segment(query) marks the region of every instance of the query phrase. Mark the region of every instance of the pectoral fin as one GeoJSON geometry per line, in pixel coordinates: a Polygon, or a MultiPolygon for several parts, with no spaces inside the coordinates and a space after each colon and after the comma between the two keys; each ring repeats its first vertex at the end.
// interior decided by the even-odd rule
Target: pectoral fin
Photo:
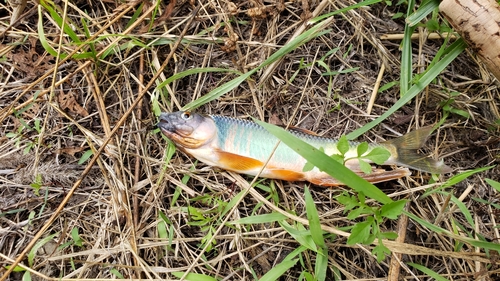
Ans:
{"type": "MultiPolygon", "coordinates": [[[[215,153],[219,160],[217,165],[221,168],[233,171],[240,173],[254,175],[262,168],[264,164],[262,161],[252,158],[231,153],[219,150],[217,150],[213,153],[215,153]]],[[[291,170],[281,169],[273,167],[266,167],[262,172],[260,176],[263,177],[275,179],[279,179],[289,181],[304,181],[305,179],[303,173],[298,172],[291,170]]]]}
{"type": "Polygon", "coordinates": [[[249,171],[253,171],[261,168],[264,164],[264,163],[256,159],[227,152],[219,150],[214,151],[214,152],[218,158],[218,162],[217,166],[221,168],[241,173],[248,173],[249,171]]]}

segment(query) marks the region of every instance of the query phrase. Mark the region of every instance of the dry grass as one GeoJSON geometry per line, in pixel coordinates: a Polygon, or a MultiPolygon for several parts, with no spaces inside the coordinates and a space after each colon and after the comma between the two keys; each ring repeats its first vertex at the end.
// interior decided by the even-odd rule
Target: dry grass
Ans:
{"type": "MultiPolygon", "coordinates": [[[[353,1],[337,1],[288,2],[228,1],[179,2],[173,7],[160,6],[161,14],[169,18],[150,20],[151,13],[140,13],[137,19],[133,17],[139,3],[76,1],[65,7],[63,2],[57,4],[62,13],[64,8],[81,41],[89,40],[99,55],[113,51],[97,62],[92,59],[56,59],[43,49],[37,27],[37,7],[30,1],[24,11],[25,15],[6,29],[6,24],[16,11],[11,2],[0,4],[3,32],[0,91],[2,129],[0,133],[0,231],[1,275],[44,226],[43,238],[55,233],[55,237],[38,249],[31,267],[33,280],[109,280],[122,276],[127,279],[178,280],[172,273],[189,271],[214,277],[220,280],[253,280],[262,276],[298,247],[298,243],[277,223],[245,225],[225,223],[249,216],[281,211],[297,215],[288,223],[305,223],[304,184],[264,180],[257,189],[252,189],[231,212],[220,215],[237,193],[253,179],[206,167],[179,152],[170,157],[166,152],[167,142],[153,126],[157,122],[151,108],[157,103],[163,111],[174,111],[235,77],[234,73],[216,72],[191,75],[177,80],[157,91],[154,87],[172,75],[189,69],[216,67],[246,72],[254,68],[306,27],[304,20],[351,5],[353,1]],[[87,150],[100,154],[95,163],[77,163],[87,150]],[[78,229],[82,244],[58,247],[74,240],[71,230],[78,229]],[[92,38],[85,38],[81,20],[86,20],[92,38]],[[211,233],[216,238],[208,249],[202,250],[211,233]],[[191,23],[194,6],[202,6],[191,23]]],[[[288,123],[334,137],[353,131],[382,113],[400,97],[396,85],[375,98],[371,114],[367,114],[368,103],[380,72],[381,86],[400,79],[400,61],[399,40],[380,40],[384,34],[403,34],[404,19],[390,19],[397,12],[405,12],[406,6],[379,4],[339,14],[329,26],[332,31],[309,42],[243,83],[238,88],[200,108],[199,112],[240,117],[253,116],[272,123],[288,123]],[[335,48],[339,49],[323,61],[333,72],[359,67],[355,72],[324,77],[325,67],[313,63],[335,48]]],[[[407,264],[414,263],[422,265],[451,280],[494,280],[499,271],[497,252],[462,244],[448,236],[439,234],[403,216],[399,220],[386,222],[381,229],[400,233],[398,240],[386,244],[394,253],[379,264],[369,251],[373,246],[346,244],[345,232],[338,230],[353,225],[335,199],[344,189],[311,188],[324,229],[339,234],[326,236],[329,250],[327,280],[427,280],[429,276],[407,264]]],[[[442,103],[450,100],[450,93],[457,92],[449,106],[469,113],[470,119],[452,113],[425,150],[444,160],[458,172],[493,165],[498,159],[498,84],[469,51],[461,55],[419,96],[362,138],[368,141],[381,141],[423,126],[439,122],[443,116],[442,103]]],[[[482,180],[488,178],[500,180],[498,167],[470,177],[448,190],[421,197],[429,189],[429,176],[415,172],[411,178],[377,185],[393,199],[409,199],[408,212],[458,235],[476,237],[496,243],[500,237],[497,222],[499,209],[476,198],[498,204],[499,194],[482,180]],[[448,194],[458,197],[473,216],[475,229],[468,223],[448,194]]],[[[414,72],[419,73],[427,66],[443,43],[443,39],[426,39],[426,30],[422,27],[413,45],[414,72]]],[[[91,52],[90,44],[76,44],[57,27],[42,7],[44,34],[54,49],[67,54],[78,48],[91,52]]],[[[279,280],[297,280],[302,271],[314,272],[315,252],[305,251],[300,262],[285,273],[279,280]]],[[[23,272],[10,274],[10,280],[20,280],[23,272]]],[[[155,9],[151,3],[144,3],[143,11],[155,9]]]]}

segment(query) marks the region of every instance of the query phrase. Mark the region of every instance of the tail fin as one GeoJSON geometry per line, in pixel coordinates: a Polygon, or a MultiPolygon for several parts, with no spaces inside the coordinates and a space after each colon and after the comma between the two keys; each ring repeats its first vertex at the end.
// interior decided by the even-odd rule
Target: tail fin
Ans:
{"type": "Polygon", "coordinates": [[[395,139],[384,142],[385,145],[388,145],[393,147],[397,153],[394,160],[395,164],[430,173],[439,174],[449,173],[453,170],[448,166],[441,160],[437,161],[429,157],[426,157],[418,154],[416,150],[423,146],[423,145],[432,131],[433,127],[429,126],[414,131],[395,139]]]}

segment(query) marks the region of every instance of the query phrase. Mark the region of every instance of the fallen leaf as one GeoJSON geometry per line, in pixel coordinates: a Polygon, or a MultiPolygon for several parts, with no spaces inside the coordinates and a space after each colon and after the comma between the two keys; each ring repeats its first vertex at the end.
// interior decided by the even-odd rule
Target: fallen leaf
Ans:
{"type": "Polygon", "coordinates": [[[56,150],[56,153],[59,154],[67,154],[73,156],[75,156],[75,154],[83,151],[88,148],[84,147],[63,147],[65,148],[60,148],[56,150]]]}
{"type": "Polygon", "coordinates": [[[84,108],[79,104],[78,103],[76,99],[76,95],[72,92],[71,91],[66,93],[64,91],[60,91],[60,93],[58,96],[58,102],[60,106],[63,110],[67,109],[72,112],[82,116],[85,117],[89,115],[89,114],[85,108],[84,108]]]}

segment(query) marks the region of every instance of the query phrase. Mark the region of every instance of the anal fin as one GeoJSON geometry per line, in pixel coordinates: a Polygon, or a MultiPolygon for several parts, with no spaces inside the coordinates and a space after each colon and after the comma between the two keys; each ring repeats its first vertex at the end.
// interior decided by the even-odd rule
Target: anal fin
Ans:
{"type": "Polygon", "coordinates": [[[275,179],[279,179],[287,181],[304,181],[306,180],[304,174],[302,173],[290,170],[269,168],[266,167],[262,174],[263,177],[271,178],[275,179]]]}
{"type": "MultiPolygon", "coordinates": [[[[392,170],[387,171],[382,169],[378,169],[369,174],[366,174],[362,172],[356,172],[357,175],[371,183],[376,183],[388,181],[398,179],[407,176],[411,174],[407,168],[398,169],[392,170]]],[[[326,177],[307,179],[311,183],[321,186],[341,186],[345,184],[332,177],[326,176],[326,177]]]]}

